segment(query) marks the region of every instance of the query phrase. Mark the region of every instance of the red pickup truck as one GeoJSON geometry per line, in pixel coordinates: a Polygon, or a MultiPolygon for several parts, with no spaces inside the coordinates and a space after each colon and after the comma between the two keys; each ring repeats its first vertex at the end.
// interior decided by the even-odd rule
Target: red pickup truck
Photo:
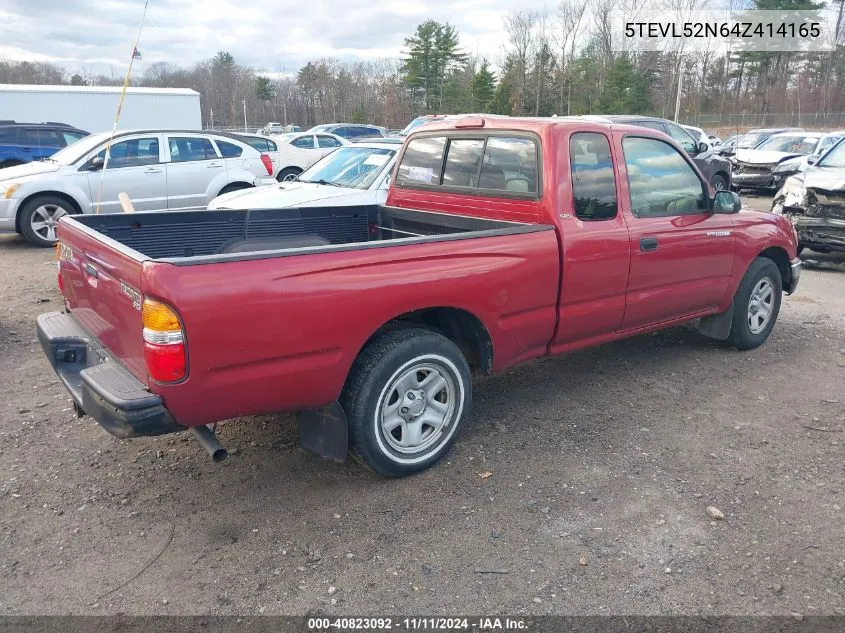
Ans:
{"type": "Polygon", "coordinates": [[[562,353],[690,321],[704,334],[747,350],[764,343],[776,321],[783,292],[794,292],[801,272],[795,233],[787,218],[743,210],[736,193],[712,190],[682,149],[660,131],[577,118],[529,119],[475,117],[423,127],[405,140],[385,206],[121,214],[66,217],[59,223],[59,281],[67,309],[38,317],[38,333],[43,349],[78,407],[119,438],[190,430],[218,460],[227,454],[208,425],[231,417],[299,410],[303,446],[326,456],[344,459],[348,446],[371,468],[386,476],[403,476],[429,467],[447,452],[467,419],[471,400],[470,370],[499,371],[527,359],[562,353]]]}

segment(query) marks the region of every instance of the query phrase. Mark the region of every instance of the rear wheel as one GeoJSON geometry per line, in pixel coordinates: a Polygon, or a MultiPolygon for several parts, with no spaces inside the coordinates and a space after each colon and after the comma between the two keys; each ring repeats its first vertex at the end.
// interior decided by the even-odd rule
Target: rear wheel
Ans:
{"type": "Polygon", "coordinates": [[[288,167],[281,170],[277,175],[276,179],[280,182],[293,180],[293,179],[304,171],[296,167],[288,167]]]}
{"type": "Polygon", "coordinates": [[[411,328],[388,332],[378,337],[364,349],[354,363],[340,400],[348,419],[352,450],[374,471],[387,477],[400,477],[419,472],[433,465],[449,451],[466,419],[471,399],[471,382],[468,364],[462,352],[452,341],[437,333],[422,328],[411,328]]]}
{"type": "Polygon", "coordinates": [[[782,296],[782,280],[780,271],[775,263],[769,259],[757,257],[750,265],[735,295],[730,340],[733,345],[741,350],[754,349],[766,341],[778,317],[782,296]]]}
{"type": "Polygon", "coordinates": [[[25,238],[33,244],[40,247],[51,247],[57,242],[57,226],[61,217],[77,213],[77,209],[65,199],[55,196],[37,196],[24,204],[20,212],[20,229],[25,238]]]}
{"type": "Polygon", "coordinates": [[[716,174],[711,177],[710,183],[716,191],[724,190],[728,188],[726,178],[720,174],[716,174]]]}
{"type": "Polygon", "coordinates": [[[226,186],[219,192],[218,196],[235,191],[250,188],[254,186],[247,183],[233,183],[226,186]]]}

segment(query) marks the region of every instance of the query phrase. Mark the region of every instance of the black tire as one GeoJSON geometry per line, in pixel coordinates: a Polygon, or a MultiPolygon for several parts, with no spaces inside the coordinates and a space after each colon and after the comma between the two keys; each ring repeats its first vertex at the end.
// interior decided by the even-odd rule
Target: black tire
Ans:
{"type": "Polygon", "coordinates": [[[50,247],[56,244],[55,230],[59,216],[77,214],[79,209],[65,199],[57,196],[45,195],[34,197],[26,202],[19,211],[19,225],[21,233],[29,242],[36,246],[43,247],[50,247]],[[33,222],[48,224],[44,227],[34,226],[33,222]],[[50,215],[50,221],[44,214],[50,215]]]}
{"type": "Polygon", "coordinates": [[[282,182],[286,180],[289,180],[301,174],[303,170],[296,167],[288,167],[283,169],[277,174],[276,178],[278,182],[282,182]]]}
{"type": "Polygon", "coordinates": [[[728,189],[727,179],[723,175],[719,174],[714,174],[711,179],[710,183],[716,191],[728,189]]]}
{"type": "Polygon", "coordinates": [[[465,356],[454,343],[440,334],[421,328],[409,328],[385,332],[365,347],[354,363],[339,400],[348,418],[351,449],[366,465],[380,475],[391,477],[402,477],[425,470],[447,454],[467,419],[472,396],[470,371],[465,356]],[[395,407],[392,417],[405,422],[391,430],[386,430],[385,410],[395,407]],[[425,379],[445,382],[438,393],[425,392],[425,379]],[[420,440],[419,449],[396,447],[404,441],[413,442],[413,437],[420,440]],[[425,425],[430,416],[443,419],[442,427],[438,430],[432,424],[425,425]],[[421,410],[415,414],[407,409],[415,406],[422,401],[421,410]],[[414,423],[417,430],[412,432],[409,422],[414,423]],[[441,407],[446,409],[445,415],[438,412],[441,407]],[[438,409],[432,406],[433,401],[438,403],[438,409]]]}
{"type": "MultiPolygon", "coordinates": [[[[775,263],[770,259],[758,257],[750,265],[738,288],[734,298],[733,316],[730,337],[730,341],[738,350],[748,350],[756,348],[766,341],[777,319],[782,299],[782,280],[780,271],[775,263]],[[770,301],[761,303],[768,306],[768,320],[763,323],[760,310],[752,306],[752,296],[757,293],[767,280],[770,286],[771,296],[770,301]],[[755,330],[758,325],[761,329],[755,330]]],[[[755,305],[760,307],[761,301],[756,301],[755,305]]]]}
{"type": "Polygon", "coordinates": [[[804,244],[800,242],[798,242],[796,256],[800,256],[804,250],[808,247],[804,244]]]}
{"type": "Polygon", "coordinates": [[[245,183],[233,183],[225,186],[218,194],[218,196],[235,191],[241,190],[254,187],[252,185],[245,183]]]}

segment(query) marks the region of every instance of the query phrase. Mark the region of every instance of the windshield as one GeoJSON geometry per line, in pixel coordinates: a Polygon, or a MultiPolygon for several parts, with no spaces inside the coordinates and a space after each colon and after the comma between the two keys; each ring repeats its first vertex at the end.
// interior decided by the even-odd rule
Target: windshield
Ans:
{"type": "Polygon", "coordinates": [[[822,154],[833,146],[842,136],[837,136],[829,135],[822,138],[816,151],[817,154],[822,154]]]}
{"type": "Polygon", "coordinates": [[[809,137],[802,134],[794,135],[775,135],[758,145],[755,149],[762,150],[794,153],[804,155],[813,153],[819,141],[819,137],[809,137]]]}
{"type": "Polygon", "coordinates": [[[438,120],[425,116],[421,116],[413,120],[404,128],[403,128],[399,134],[405,136],[409,134],[414,129],[427,122],[438,120]]]}
{"type": "Polygon", "coordinates": [[[817,164],[817,166],[835,168],[845,168],[845,139],[841,139],[831,150],[827,152],[817,164]]]}
{"type": "Polygon", "coordinates": [[[300,175],[298,180],[305,182],[318,182],[323,181],[328,184],[349,188],[366,189],[372,185],[385,166],[393,157],[396,153],[394,149],[355,147],[348,147],[338,149],[316,163],[300,175]]]}
{"type": "Polygon", "coordinates": [[[754,148],[762,141],[768,137],[769,135],[765,133],[749,133],[740,137],[736,144],[740,148],[754,148]]]}
{"type": "Polygon", "coordinates": [[[71,165],[81,158],[111,135],[108,133],[100,133],[98,134],[92,134],[83,138],[64,148],[52,155],[49,160],[66,166],[71,165]]]}

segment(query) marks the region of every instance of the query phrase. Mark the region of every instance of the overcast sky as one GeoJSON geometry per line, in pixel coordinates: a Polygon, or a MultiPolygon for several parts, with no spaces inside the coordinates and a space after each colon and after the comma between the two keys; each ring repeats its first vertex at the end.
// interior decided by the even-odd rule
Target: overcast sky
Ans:
{"type": "MultiPolygon", "coordinates": [[[[396,58],[400,53],[404,40],[422,20],[431,18],[452,23],[459,31],[465,51],[485,55],[495,62],[501,55],[505,38],[501,17],[517,6],[543,9],[543,0],[525,0],[518,5],[509,0],[308,0],[276,2],[269,0],[151,0],[139,47],[143,59],[135,64],[139,75],[151,64],[160,61],[185,65],[213,56],[219,49],[231,52],[238,61],[269,72],[294,72],[307,61],[325,57],[352,59],[396,58]]],[[[91,72],[119,71],[126,68],[143,10],[143,0],[1,0],[0,5],[0,58],[58,63],[73,73],[84,68],[91,72]]]]}

